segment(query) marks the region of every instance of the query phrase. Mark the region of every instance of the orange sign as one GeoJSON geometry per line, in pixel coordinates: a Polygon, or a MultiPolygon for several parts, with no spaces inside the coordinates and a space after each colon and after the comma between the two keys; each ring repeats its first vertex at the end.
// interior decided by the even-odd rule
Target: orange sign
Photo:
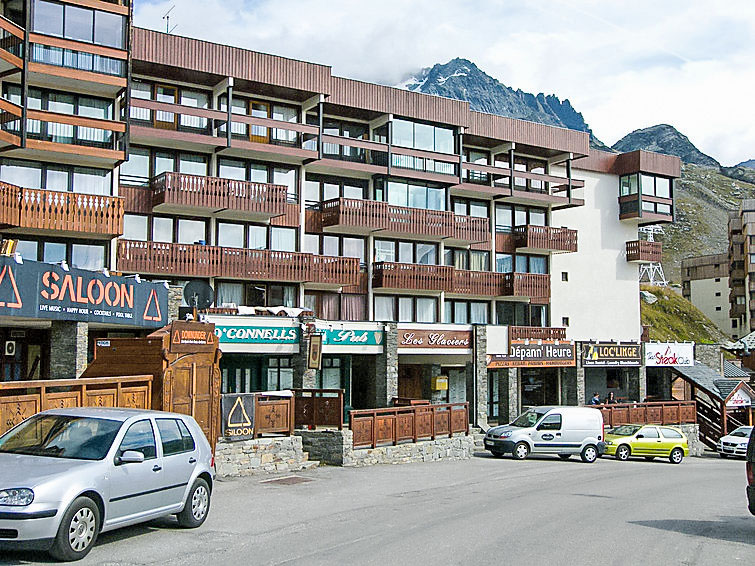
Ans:
{"type": "Polygon", "coordinates": [[[213,352],[216,348],[214,336],[215,324],[185,321],[175,321],[171,323],[170,336],[171,336],[170,345],[170,353],[194,353],[213,352]]]}

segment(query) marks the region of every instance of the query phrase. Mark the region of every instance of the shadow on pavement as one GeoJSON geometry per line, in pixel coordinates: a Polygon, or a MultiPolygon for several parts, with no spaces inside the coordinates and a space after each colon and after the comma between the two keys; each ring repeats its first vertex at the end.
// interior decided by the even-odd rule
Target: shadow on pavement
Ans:
{"type": "Polygon", "coordinates": [[[755,545],[755,524],[749,516],[722,517],[720,521],[691,520],[661,520],[629,521],[630,524],[638,525],[668,531],[726,541],[755,545]]]}
{"type": "MultiPolygon", "coordinates": [[[[176,530],[180,529],[175,517],[166,517],[141,524],[123,528],[100,534],[92,552],[96,552],[98,548],[114,542],[141,536],[159,530],[176,530]]],[[[60,564],[56,560],[52,559],[47,553],[39,551],[27,551],[2,549],[0,553],[0,566],[15,566],[37,562],[41,563],[60,564]]]]}

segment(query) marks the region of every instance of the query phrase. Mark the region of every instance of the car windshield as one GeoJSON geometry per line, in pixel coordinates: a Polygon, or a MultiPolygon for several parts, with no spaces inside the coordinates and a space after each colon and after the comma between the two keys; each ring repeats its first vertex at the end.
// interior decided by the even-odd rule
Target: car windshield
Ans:
{"type": "Polygon", "coordinates": [[[510,425],[510,426],[523,428],[532,427],[548,412],[544,410],[542,411],[530,410],[517,417],[510,425]]]}
{"type": "Polygon", "coordinates": [[[749,438],[753,430],[753,427],[740,427],[731,432],[730,436],[738,437],[749,438]]]}
{"type": "Polygon", "coordinates": [[[609,433],[610,434],[618,436],[630,436],[636,433],[641,427],[637,425],[621,425],[611,430],[609,433]]]}
{"type": "Polygon", "coordinates": [[[122,423],[114,420],[63,415],[42,414],[30,418],[17,427],[0,437],[0,452],[18,454],[84,460],[101,460],[106,456],[122,423]]]}

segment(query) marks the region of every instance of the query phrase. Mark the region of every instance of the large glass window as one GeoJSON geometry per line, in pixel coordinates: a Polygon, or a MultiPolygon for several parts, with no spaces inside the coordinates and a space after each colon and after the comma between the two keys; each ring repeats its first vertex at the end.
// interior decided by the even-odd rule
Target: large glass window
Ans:
{"type": "Polygon", "coordinates": [[[437,321],[437,317],[436,298],[416,298],[416,322],[420,322],[433,323],[437,321]]]}
{"type": "Polygon", "coordinates": [[[201,176],[207,176],[208,169],[207,158],[203,155],[182,153],[179,157],[179,170],[181,173],[201,176]]]}
{"type": "Polygon", "coordinates": [[[178,232],[177,239],[178,243],[187,244],[204,244],[206,241],[206,222],[199,220],[195,220],[180,218],[178,221],[178,232]]]}
{"type": "Polygon", "coordinates": [[[406,120],[398,119],[394,119],[392,123],[392,144],[397,146],[450,154],[454,153],[454,132],[452,128],[448,128],[413,122],[406,120]]]}
{"type": "Polygon", "coordinates": [[[124,229],[123,238],[128,240],[147,241],[149,237],[149,217],[144,215],[124,214],[124,229]]]}
{"type": "Polygon", "coordinates": [[[242,161],[227,159],[220,159],[218,163],[219,170],[218,173],[219,177],[229,179],[244,181],[246,180],[246,167],[242,161]]]}
{"type": "Polygon", "coordinates": [[[385,296],[375,295],[374,300],[374,313],[376,321],[396,321],[395,310],[395,301],[393,296],[385,296]]]}
{"type": "Polygon", "coordinates": [[[296,250],[296,229],[292,228],[272,227],[271,230],[271,249],[279,251],[288,251],[292,252],[296,250]]]}
{"type": "Polygon", "coordinates": [[[244,283],[220,282],[217,285],[216,297],[215,304],[218,306],[236,306],[244,304],[244,283]]]}
{"type": "Polygon", "coordinates": [[[217,245],[223,247],[240,248],[244,248],[244,224],[239,224],[219,222],[217,229],[217,245]]]}
{"type": "Polygon", "coordinates": [[[44,242],[42,262],[51,263],[59,263],[67,259],[66,254],[66,244],[57,242],[44,242]]]}
{"type": "Polygon", "coordinates": [[[112,191],[111,186],[111,176],[110,171],[87,168],[82,168],[76,167],[73,171],[73,188],[74,192],[90,194],[106,195],[110,195],[112,191]]]}
{"type": "Polygon", "coordinates": [[[403,181],[391,180],[387,182],[387,198],[380,189],[376,195],[376,200],[386,200],[389,204],[400,206],[432,210],[445,210],[446,206],[445,199],[445,190],[441,187],[430,186],[414,183],[410,184],[403,181]]]}
{"type": "Polygon", "coordinates": [[[120,15],[102,11],[95,11],[94,36],[94,43],[105,46],[122,49],[125,43],[125,21],[124,17],[120,15]]]}
{"type": "Polygon", "coordinates": [[[89,42],[93,42],[93,17],[94,15],[92,10],[75,6],[66,5],[64,17],[64,36],[68,39],[89,42]]]}
{"type": "Polygon", "coordinates": [[[72,244],[71,266],[78,268],[89,270],[102,270],[105,266],[105,246],[101,245],[87,244],[72,244]]]}
{"type": "Polygon", "coordinates": [[[21,187],[34,189],[38,189],[42,188],[42,168],[41,164],[16,160],[4,160],[0,169],[0,177],[4,182],[21,187]]]}
{"type": "Polygon", "coordinates": [[[48,35],[59,36],[63,36],[63,5],[43,0],[36,0],[34,6],[34,21],[33,28],[35,32],[48,35]]]}

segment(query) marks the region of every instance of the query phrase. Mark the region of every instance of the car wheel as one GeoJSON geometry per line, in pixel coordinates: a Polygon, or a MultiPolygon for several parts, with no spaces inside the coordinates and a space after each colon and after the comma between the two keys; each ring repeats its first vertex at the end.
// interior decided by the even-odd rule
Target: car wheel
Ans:
{"type": "Polygon", "coordinates": [[[50,555],[54,558],[61,561],[74,561],[82,559],[90,552],[98,536],[100,525],[100,510],[92,499],[83,496],[76,499],[65,512],[62,519],[52,546],[49,551],[50,555]]]}
{"type": "Polygon", "coordinates": [[[671,452],[669,456],[669,461],[674,464],[680,464],[682,461],[684,456],[682,448],[674,448],[671,452]]]}
{"type": "Polygon", "coordinates": [[[529,454],[530,450],[528,444],[525,442],[520,442],[515,445],[512,454],[514,459],[519,460],[523,460],[527,458],[529,454]]]}
{"type": "Polygon", "coordinates": [[[598,452],[597,448],[593,445],[586,445],[583,449],[580,455],[583,462],[588,463],[594,463],[598,456],[598,452]]]}
{"type": "Polygon", "coordinates": [[[631,454],[631,448],[627,445],[621,445],[616,448],[615,457],[617,460],[624,461],[628,460],[631,454]]]}
{"type": "Polygon", "coordinates": [[[572,456],[569,454],[559,454],[558,457],[563,460],[567,460],[572,456]]]}
{"type": "Polygon", "coordinates": [[[177,516],[179,525],[184,528],[196,528],[203,524],[208,514],[210,506],[210,489],[205,479],[197,478],[188,494],[183,510],[177,516]]]}
{"type": "Polygon", "coordinates": [[[646,459],[644,460],[648,461],[652,461],[656,458],[652,456],[648,456],[644,458],[646,459]]]}
{"type": "Polygon", "coordinates": [[[496,451],[491,451],[491,454],[496,458],[501,458],[503,457],[505,453],[504,452],[496,451]]]}

